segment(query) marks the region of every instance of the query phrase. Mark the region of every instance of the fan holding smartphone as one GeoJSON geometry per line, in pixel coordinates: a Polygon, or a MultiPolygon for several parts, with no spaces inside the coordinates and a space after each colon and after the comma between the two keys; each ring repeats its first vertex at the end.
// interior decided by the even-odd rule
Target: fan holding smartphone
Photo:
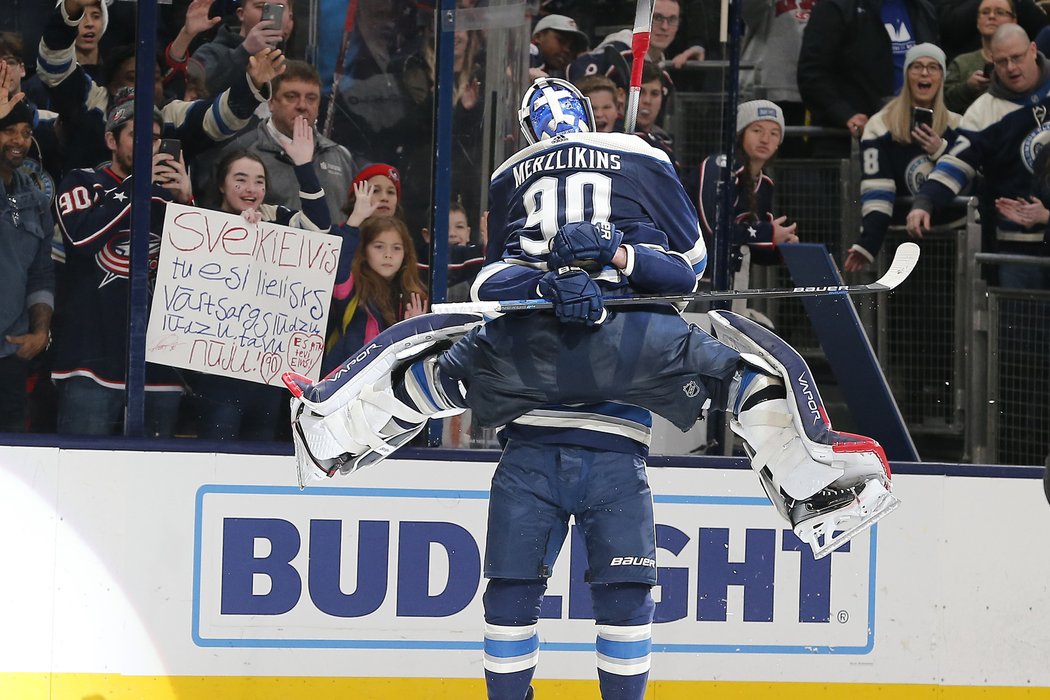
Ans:
{"type": "Polygon", "coordinates": [[[945,55],[939,47],[926,42],[910,48],[905,57],[905,81],[900,93],[868,121],[861,142],[861,179],[862,232],[857,242],[850,247],[843,268],[850,272],[860,270],[873,262],[880,249],[889,225],[894,222],[903,223],[906,212],[895,212],[895,201],[898,196],[910,196],[916,193],[953,137],[961,116],[945,108],[943,93],[945,55]]]}

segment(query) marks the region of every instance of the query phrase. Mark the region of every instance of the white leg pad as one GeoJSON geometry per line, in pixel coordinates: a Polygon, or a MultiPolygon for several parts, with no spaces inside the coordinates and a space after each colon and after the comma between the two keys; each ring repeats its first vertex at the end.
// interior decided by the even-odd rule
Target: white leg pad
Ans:
{"type": "Polygon", "coordinates": [[[818,559],[858,535],[898,506],[900,501],[893,495],[888,462],[880,446],[873,439],[832,430],[811,373],[802,357],[774,334],[731,312],[709,311],[718,340],[737,350],[752,367],[743,371],[730,391],[731,430],[741,436],[764,489],[781,514],[791,522],[795,534],[809,544],[818,559]]]}

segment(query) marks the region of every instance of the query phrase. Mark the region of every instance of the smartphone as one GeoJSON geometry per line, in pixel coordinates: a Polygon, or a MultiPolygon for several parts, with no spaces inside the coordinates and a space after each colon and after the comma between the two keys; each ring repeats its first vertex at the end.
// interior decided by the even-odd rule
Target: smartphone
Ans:
{"type": "Polygon", "coordinates": [[[992,74],[994,70],[994,64],[991,62],[986,62],[982,70],[983,73],[986,78],[991,78],[992,74]]]}
{"type": "Polygon", "coordinates": [[[924,124],[932,129],[933,126],[933,120],[934,112],[930,109],[918,107],[913,107],[912,122],[914,128],[921,124],[924,124]]]}
{"type": "Polygon", "coordinates": [[[173,139],[165,138],[160,141],[158,152],[170,154],[174,160],[181,160],[181,141],[178,139],[173,139]]]}
{"type": "Polygon", "coordinates": [[[272,3],[267,3],[262,6],[261,13],[261,20],[270,20],[272,23],[271,28],[278,30],[282,29],[283,15],[285,8],[284,4],[272,3]]]}

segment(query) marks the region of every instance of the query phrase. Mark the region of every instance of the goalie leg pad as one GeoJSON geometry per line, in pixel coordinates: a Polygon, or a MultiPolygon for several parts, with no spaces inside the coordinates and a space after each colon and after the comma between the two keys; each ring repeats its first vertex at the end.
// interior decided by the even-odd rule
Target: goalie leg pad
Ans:
{"type": "Polygon", "coordinates": [[[810,545],[818,559],[857,535],[900,504],[892,494],[889,466],[882,448],[871,438],[833,431],[809,368],[799,354],[773,333],[738,314],[713,310],[710,315],[718,339],[740,353],[747,365],[731,388],[728,408],[734,415],[730,428],[743,438],[749,456],[771,501],[790,522],[796,534],[810,545]]]}
{"type": "Polygon", "coordinates": [[[383,332],[324,379],[316,384],[301,376],[289,373],[282,377],[292,393],[292,429],[301,486],[308,477],[332,476],[338,472],[346,474],[383,459],[418,433],[428,419],[461,413],[463,408],[448,396],[457,386],[427,383],[435,378],[425,369],[408,371],[413,363],[429,359],[421,364],[433,367],[434,356],[484,320],[481,314],[425,314],[400,322],[383,332]]]}

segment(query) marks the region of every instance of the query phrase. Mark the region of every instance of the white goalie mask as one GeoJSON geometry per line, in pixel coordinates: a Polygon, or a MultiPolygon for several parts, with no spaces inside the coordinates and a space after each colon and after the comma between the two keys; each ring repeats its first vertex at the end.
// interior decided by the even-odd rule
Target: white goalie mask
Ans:
{"type": "Polygon", "coordinates": [[[594,119],[590,101],[572,83],[561,79],[540,77],[525,91],[519,111],[519,122],[523,134],[530,144],[565,133],[594,132],[594,119]]]}

